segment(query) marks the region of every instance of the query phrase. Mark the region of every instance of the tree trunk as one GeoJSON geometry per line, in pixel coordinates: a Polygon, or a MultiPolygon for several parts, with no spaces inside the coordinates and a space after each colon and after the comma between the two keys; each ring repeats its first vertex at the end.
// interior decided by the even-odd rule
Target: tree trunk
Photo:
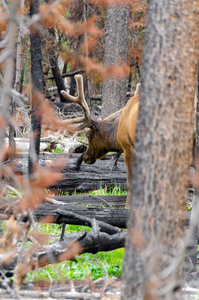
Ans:
{"type": "MultiPolygon", "coordinates": [[[[104,66],[119,65],[127,61],[127,52],[128,30],[129,6],[108,6],[106,32],[105,45],[104,66]]],[[[126,78],[122,79],[113,78],[111,77],[106,80],[103,84],[102,97],[102,119],[114,112],[120,109],[125,105],[126,93],[126,78]]]]}
{"type": "MultiPolygon", "coordinates": [[[[191,216],[189,234],[189,240],[188,245],[189,251],[189,255],[191,262],[191,267],[189,264],[188,269],[195,273],[197,266],[197,262],[198,234],[199,214],[199,195],[198,191],[196,187],[192,203],[191,216]]],[[[199,94],[197,90],[197,103],[195,103],[196,107],[195,106],[196,112],[196,129],[194,142],[193,155],[193,165],[196,170],[196,172],[199,168],[199,160],[198,162],[199,154],[199,94]]],[[[199,68],[198,70],[198,84],[199,84],[199,68]]],[[[199,85],[198,85],[198,89],[199,89],[199,85]]]]}
{"type": "MultiPolygon", "coordinates": [[[[39,32],[34,28],[30,34],[31,48],[31,75],[33,90],[33,94],[35,89],[43,93],[43,76],[41,56],[41,37],[39,32]]],[[[40,117],[37,112],[38,106],[33,102],[32,104],[31,119],[32,137],[30,138],[29,159],[28,170],[29,168],[29,173],[33,173],[33,165],[38,158],[39,158],[40,146],[41,125],[41,121],[40,117]],[[36,158],[35,156],[36,153],[36,158]]],[[[39,0],[33,0],[30,4],[30,17],[39,12],[39,0]]]]}
{"type": "Polygon", "coordinates": [[[51,66],[51,69],[54,77],[58,92],[61,102],[67,103],[71,103],[66,98],[62,96],[61,91],[61,90],[65,90],[65,86],[59,68],[57,60],[56,51],[55,53],[54,49],[51,49],[50,58],[49,58],[51,66]]]}
{"type": "Polygon", "coordinates": [[[199,42],[199,20],[198,15],[199,1],[188,0],[165,0],[150,0],[149,4],[145,46],[144,50],[142,86],[140,97],[140,107],[135,147],[134,178],[132,185],[132,195],[130,214],[128,224],[122,293],[122,299],[180,299],[179,295],[183,281],[182,263],[186,246],[183,242],[186,211],[187,190],[192,149],[194,97],[196,82],[199,42]]]}
{"type": "MultiPolygon", "coordinates": [[[[54,45],[53,44],[49,51],[49,59],[51,68],[54,78],[57,88],[58,92],[61,102],[68,103],[70,103],[70,101],[66,99],[66,98],[62,96],[61,91],[61,90],[65,90],[65,87],[64,82],[62,78],[62,75],[59,68],[57,55],[56,50],[56,46],[54,45]]],[[[53,39],[54,44],[55,42],[55,36],[54,29],[50,29],[49,31],[51,35],[51,39],[53,39]]]]}

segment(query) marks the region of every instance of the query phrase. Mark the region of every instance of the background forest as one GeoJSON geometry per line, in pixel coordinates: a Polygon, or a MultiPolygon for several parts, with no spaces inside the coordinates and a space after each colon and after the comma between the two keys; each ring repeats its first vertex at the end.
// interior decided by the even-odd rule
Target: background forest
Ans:
{"type": "MultiPolygon", "coordinates": [[[[133,1],[130,3],[129,18],[125,20],[129,26],[126,53],[122,53],[118,46],[125,47],[121,44],[116,47],[114,38],[111,56],[115,59],[115,62],[104,64],[105,50],[105,35],[107,31],[112,31],[109,37],[113,35],[115,24],[108,20],[110,10],[113,10],[113,17],[121,18],[117,20],[124,27],[121,31],[124,36],[125,24],[122,23],[123,14],[118,12],[124,6],[114,7],[108,7],[99,1],[99,3],[82,1],[59,1],[59,4],[55,1],[42,1],[39,10],[40,15],[28,21],[30,12],[29,1],[23,1],[22,6],[25,12],[20,12],[20,31],[19,31],[16,51],[15,68],[16,75],[14,84],[19,92],[25,94],[27,87],[31,82],[30,73],[30,66],[31,62],[30,51],[30,36],[28,30],[29,28],[27,22],[32,23],[31,31],[39,30],[41,35],[41,55],[45,97],[52,100],[57,97],[58,102],[60,89],[65,89],[73,95],[75,91],[74,80],[70,78],[77,73],[83,73],[87,74],[89,82],[85,84],[87,88],[86,94],[89,101],[97,99],[101,100],[102,88],[103,80],[110,76],[118,78],[126,78],[126,91],[133,92],[135,88],[136,83],[140,81],[141,75],[141,59],[143,48],[143,44],[144,32],[146,24],[146,1],[133,1]],[[122,59],[128,53],[127,61],[121,67],[122,59]],[[58,91],[58,96],[56,92],[56,84],[58,91]],[[117,57],[118,61],[114,58],[117,57]]],[[[3,41],[6,34],[6,20],[1,22],[1,38],[3,41]]],[[[4,48],[4,42],[0,48],[4,48]]],[[[61,97],[61,101],[67,101],[61,97]]],[[[107,48],[107,52],[111,50],[107,48]]],[[[3,13],[3,7],[1,7],[3,13]]]]}

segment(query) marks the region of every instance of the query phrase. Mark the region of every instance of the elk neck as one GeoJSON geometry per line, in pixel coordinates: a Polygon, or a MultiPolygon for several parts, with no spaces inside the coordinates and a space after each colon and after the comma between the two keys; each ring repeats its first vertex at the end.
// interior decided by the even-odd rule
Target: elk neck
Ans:
{"type": "Polygon", "coordinates": [[[119,121],[119,118],[115,120],[110,122],[106,121],[101,121],[100,131],[103,136],[104,143],[106,144],[107,151],[116,151],[123,152],[123,150],[119,143],[118,142],[117,137],[117,133],[119,121]]]}

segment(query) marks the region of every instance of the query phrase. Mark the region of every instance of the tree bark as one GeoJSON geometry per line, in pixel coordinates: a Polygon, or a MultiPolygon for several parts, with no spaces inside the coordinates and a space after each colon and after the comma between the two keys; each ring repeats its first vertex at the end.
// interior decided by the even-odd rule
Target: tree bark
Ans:
{"type": "Polygon", "coordinates": [[[58,92],[61,102],[67,103],[71,103],[66,98],[62,96],[61,91],[61,90],[65,90],[65,87],[60,70],[58,65],[56,53],[54,49],[51,49],[50,58],[49,58],[51,66],[52,74],[53,72],[53,77],[54,77],[58,92]]]}
{"type": "MultiPolygon", "coordinates": [[[[41,48],[41,37],[39,33],[34,27],[30,35],[31,47],[31,77],[33,89],[33,94],[35,89],[43,93],[43,73],[42,69],[41,48]]],[[[33,171],[33,164],[38,161],[40,149],[41,122],[41,119],[38,113],[38,107],[33,101],[32,103],[31,119],[32,137],[30,138],[29,159],[28,168],[30,175],[33,171]]],[[[39,12],[39,0],[33,0],[30,4],[30,17],[39,12]]]]}
{"type": "Polygon", "coordinates": [[[193,127],[194,97],[196,82],[199,42],[199,20],[198,15],[199,1],[188,0],[165,0],[151,0],[149,2],[142,74],[142,85],[140,97],[140,107],[135,147],[134,178],[132,185],[132,196],[125,255],[122,294],[122,299],[179,299],[181,289],[183,282],[182,264],[185,247],[183,239],[186,210],[187,189],[189,176],[189,167],[191,162],[193,127]]]}
{"type": "MultiPolygon", "coordinates": [[[[194,197],[193,197],[191,214],[190,227],[190,238],[188,246],[189,254],[192,264],[191,269],[194,273],[196,271],[197,265],[197,259],[198,237],[198,233],[199,213],[199,194],[197,189],[195,189],[194,197]]],[[[197,90],[197,103],[195,103],[196,107],[195,106],[196,112],[196,125],[195,140],[193,152],[193,165],[198,171],[199,165],[199,160],[198,162],[199,154],[199,94],[197,90]]],[[[199,67],[198,69],[198,90],[199,88],[199,67]]],[[[189,265],[189,269],[190,271],[190,267],[189,265]]]]}
{"type": "MultiPolygon", "coordinates": [[[[59,68],[57,55],[56,51],[56,47],[57,46],[53,45],[52,46],[49,50],[49,60],[54,79],[57,87],[57,89],[61,102],[68,103],[70,103],[70,101],[66,99],[66,98],[62,96],[61,91],[61,90],[65,90],[65,87],[64,82],[62,78],[62,75],[59,68]]],[[[54,29],[51,29],[49,30],[51,38],[55,44],[55,36],[54,29]]]]}
{"type": "MultiPolygon", "coordinates": [[[[105,47],[104,64],[105,66],[118,65],[127,61],[127,52],[128,30],[129,6],[109,6],[107,13],[107,23],[106,28],[105,47]]],[[[106,80],[103,84],[102,95],[102,113],[101,115],[102,119],[114,112],[120,109],[125,105],[126,95],[126,78],[122,79],[113,78],[111,77],[106,80]]]]}

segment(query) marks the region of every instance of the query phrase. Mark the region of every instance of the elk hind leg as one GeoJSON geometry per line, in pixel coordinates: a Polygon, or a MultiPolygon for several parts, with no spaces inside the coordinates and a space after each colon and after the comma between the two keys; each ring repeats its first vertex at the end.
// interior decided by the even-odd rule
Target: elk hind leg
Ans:
{"type": "Polygon", "coordinates": [[[127,180],[126,184],[127,194],[125,208],[130,208],[130,205],[132,193],[132,189],[133,171],[134,153],[133,147],[129,148],[124,150],[124,158],[126,166],[127,172],[127,180]]]}

